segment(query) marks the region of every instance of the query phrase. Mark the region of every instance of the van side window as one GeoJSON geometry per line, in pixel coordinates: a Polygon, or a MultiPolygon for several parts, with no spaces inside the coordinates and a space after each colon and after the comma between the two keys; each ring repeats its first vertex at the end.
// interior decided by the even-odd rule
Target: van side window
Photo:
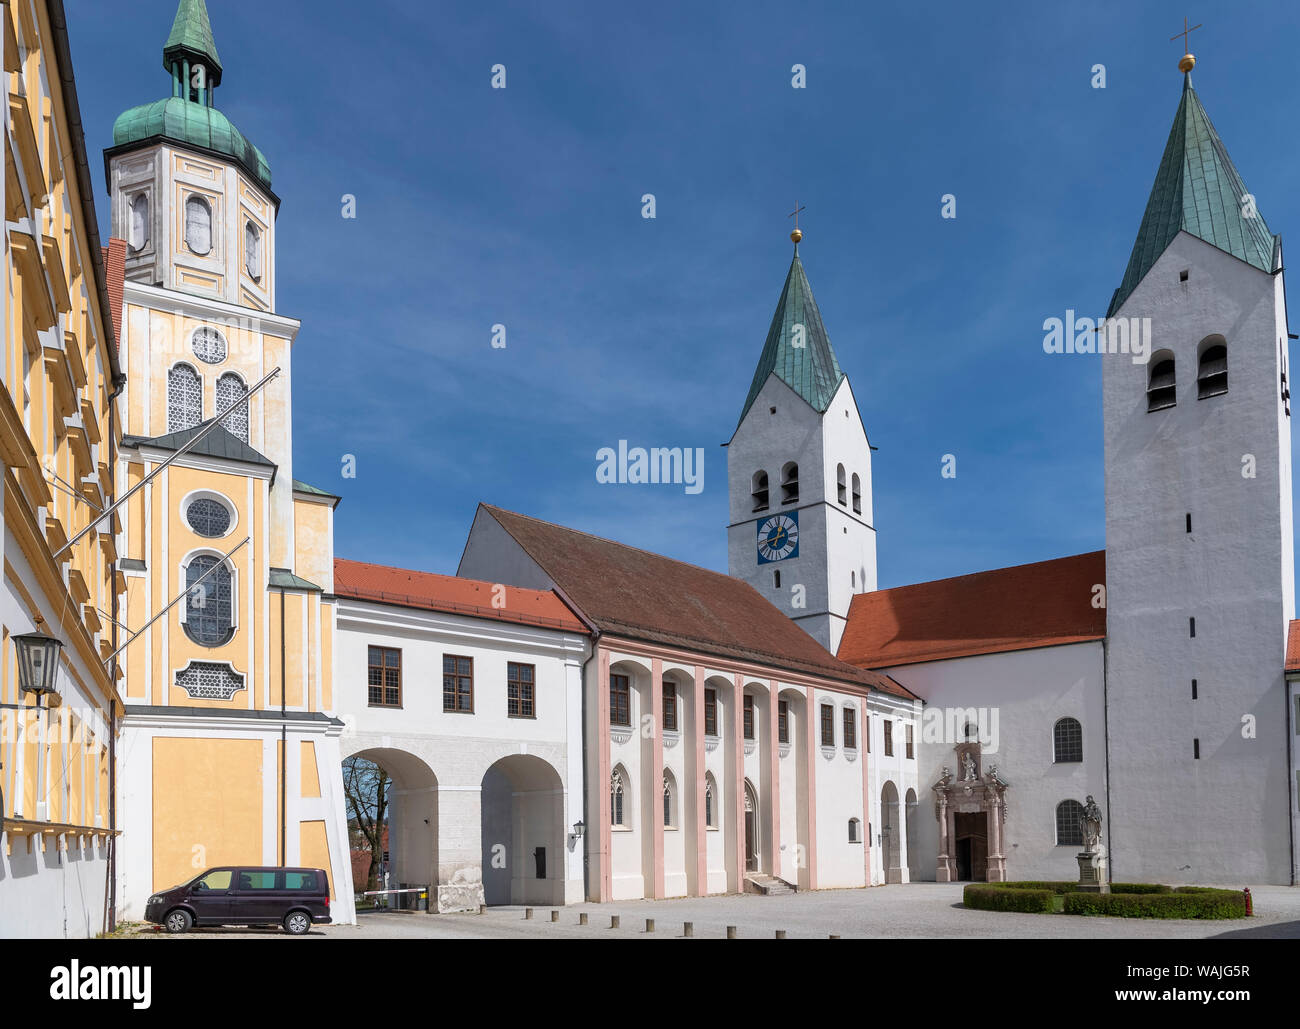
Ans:
{"type": "Polygon", "coordinates": [[[196,885],[199,890],[225,891],[231,888],[232,871],[228,869],[213,871],[202,877],[196,885]]]}
{"type": "Polygon", "coordinates": [[[309,871],[303,872],[285,871],[285,890],[312,891],[317,889],[316,877],[314,873],[309,871]]]}
{"type": "Polygon", "coordinates": [[[275,890],[277,873],[273,870],[244,870],[239,873],[239,890],[275,890]]]}

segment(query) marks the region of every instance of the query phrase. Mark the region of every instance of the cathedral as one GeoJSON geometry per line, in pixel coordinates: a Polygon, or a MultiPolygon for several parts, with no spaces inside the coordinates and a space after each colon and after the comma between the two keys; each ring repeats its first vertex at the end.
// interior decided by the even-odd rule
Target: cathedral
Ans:
{"type": "MultiPolygon", "coordinates": [[[[352,757],[375,762],[389,774],[388,886],[426,897],[430,911],[478,911],[483,904],[551,904],[941,882],[1072,879],[1085,803],[1100,810],[1114,881],[1296,884],[1300,785],[1300,622],[1295,622],[1288,349],[1282,253],[1193,88],[1188,54],[1172,129],[1108,317],[1152,326],[1147,352],[1102,355],[1106,536],[1104,551],[879,590],[871,443],[800,257],[801,232],[728,443],[727,574],[481,502],[454,575],[335,557],[334,516],[344,497],[293,477],[293,352],[302,322],[277,308],[276,215],[270,160],[219,111],[224,74],[205,0],[181,0],[162,49],[161,98],[123,111],[104,159],[111,238],[100,247],[90,198],[63,201],[76,269],[47,297],[58,237],[22,213],[41,152],[9,145],[9,344],[4,401],[5,523],[4,708],[36,733],[20,744],[0,739],[0,934],[85,935],[142,915],[150,895],[221,864],[325,868],[336,922],[355,921],[351,816],[342,770],[352,757]],[[31,404],[46,404],[64,461],[42,476],[29,426],[31,404]],[[56,642],[57,678],[33,687],[19,640],[56,642]],[[49,487],[94,473],[94,508],[49,487]],[[60,917],[17,897],[63,897],[60,917]]],[[[38,4],[5,6],[5,70],[67,63],[66,35],[38,4]]],[[[66,151],[85,148],[66,86],[66,151]]]]}

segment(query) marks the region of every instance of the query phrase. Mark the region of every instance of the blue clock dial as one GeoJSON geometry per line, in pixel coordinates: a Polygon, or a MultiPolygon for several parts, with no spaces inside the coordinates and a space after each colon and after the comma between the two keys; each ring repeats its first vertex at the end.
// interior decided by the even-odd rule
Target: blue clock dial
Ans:
{"type": "Polygon", "coordinates": [[[798,556],[798,511],[793,511],[774,515],[757,523],[757,555],[759,564],[775,562],[798,556]]]}

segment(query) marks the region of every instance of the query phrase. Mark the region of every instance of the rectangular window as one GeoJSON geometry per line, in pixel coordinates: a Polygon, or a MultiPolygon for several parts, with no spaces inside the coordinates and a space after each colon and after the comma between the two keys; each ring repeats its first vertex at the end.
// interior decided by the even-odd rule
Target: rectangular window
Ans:
{"type": "Polygon", "coordinates": [[[883,727],[884,751],[884,756],[893,756],[892,725],[892,720],[883,720],[883,727]]]}
{"type": "Polygon", "coordinates": [[[473,713],[473,658],[454,655],[444,655],[443,660],[444,684],[444,712],[459,713],[473,713]]]}
{"type": "Polygon", "coordinates": [[[276,888],[277,871],[273,870],[241,870],[238,875],[237,891],[270,891],[276,888]]]}
{"type": "Polygon", "coordinates": [[[508,717],[535,718],[535,665],[508,662],[507,673],[508,717]]]}
{"type": "Polygon", "coordinates": [[[401,649],[373,646],[368,646],[368,703],[372,706],[401,707],[401,649]]]}
{"type": "Polygon", "coordinates": [[[663,712],[663,727],[665,731],[674,732],[678,731],[677,704],[676,684],[665,679],[662,690],[663,712]]]}
{"type": "Polygon", "coordinates": [[[705,690],[705,735],[714,737],[718,736],[717,701],[716,690],[709,688],[705,690]]]}
{"type": "Polygon", "coordinates": [[[1194,759],[1199,760],[1200,756],[1200,749],[1199,738],[1194,738],[1194,759]]]}
{"type": "Polygon", "coordinates": [[[617,726],[631,726],[630,703],[630,681],[628,675],[616,674],[610,674],[610,724],[617,726]]]}
{"type": "Polygon", "coordinates": [[[905,727],[905,734],[906,758],[910,760],[914,758],[914,726],[908,723],[905,727]]]}
{"type": "Polygon", "coordinates": [[[790,743],[789,732],[788,701],[778,701],[779,743],[786,744],[790,743]]]}
{"type": "Polygon", "coordinates": [[[826,747],[834,747],[834,707],[829,704],[822,704],[821,709],[821,746],[826,747]]]}
{"type": "Polygon", "coordinates": [[[1189,618],[1190,638],[1195,638],[1196,634],[1196,622],[1194,617],[1189,618]]]}
{"type": "Polygon", "coordinates": [[[752,695],[745,695],[743,698],[743,714],[744,722],[743,731],[744,739],[751,740],[755,739],[754,730],[754,700],[752,695]]]}
{"type": "Polygon", "coordinates": [[[1198,699],[1198,683],[1196,679],[1192,679],[1192,699],[1194,700],[1198,699]]]}
{"type": "Polygon", "coordinates": [[[857,750],[856,731],[856,711],[850,707],[845,707],[843,711],[843,745],[845,749],[857,750]]]}

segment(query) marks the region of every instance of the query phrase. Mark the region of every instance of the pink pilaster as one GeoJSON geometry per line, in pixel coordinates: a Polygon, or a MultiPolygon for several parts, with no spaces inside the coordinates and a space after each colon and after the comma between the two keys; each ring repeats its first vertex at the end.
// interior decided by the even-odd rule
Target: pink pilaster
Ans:
{"type": "Polygon", "coordinates": [[[598,658],[598,685],[595,751],[597,756],[598,777],[595,786],[598,797],[599,822],[597,839],[599,848],[597,859],[599,869],[598,902],[609,902],[612,898],[612,812],[610,806],[611,757],[610,746],[610,656],[607,650],[601,649],[598,658]]]}
{"type": "Polygon", "coordinates": [[[767,715],[765,719],[767,734],[767,759],[769,763],[771,829],[768,840],[768,861],[771,874],[779,877],[781,870],[780,855],[781,831],[780,808],[780,768],[779,763],[778,684],[776,680],[769,680],[769,702],[767,715]]]}
{"type": "Polygon", "coordinates": [[[860,703],[858,716],[859,732],[858,750],[862,769],[862,801],[863,811],[860,832],[863,838],[864,866],[864,886],[871,886],[871,827],[870,804],[871,796],[868,763],[870,757],[867,746],[869,727],[866,702],[864,698],[860,703]]]}
{"type": "Polygon", "coordinates": [[[734,757],[731,771],[733,780],[734,814],[736,829],[734,837],[737,875],[737,892],[743,892],[746,872],[745,851],[744,762],[743,714],[743,683],[741,674],[735,672],[733,696],[733,751],[734,757]]]}
{"type": "Polygon", "coordinates": [[[652,899],[662,899],[665,895],[663,791],[664,768],[662,727],[663,723],[663,660],[657,657],[651,659],[651,691],[650,704],[651,724],[649,793],[651,802],[647,810],[649,824],[652,828],[652,860],[650,880],[650,895],[652,899]]]}
{"type": "MultiPolygon", "coordinates": [[[[694,753],[694,773],[693,780],[696,839],[695,855],[696,869],[696,896],[704,896],[708,894],[707,873],[707,857],[708,835],[705,806],[705,785],[706,769],[704,721],[704,696],[705,684],[703,667],[698,665],[694,667],[693,716],[691,721],[693,736],[691,743],[694,753]]],[[[714,797],[715,805],[721,798],[714,797]]]]}
{"type": "Polygon", "coordinates": [[[814,688],[806,687],[806,708],[809,714],[806,719],[807,803],[808,837],[806,858],[808,870],[808,889],[817,889],[817,789],[816,780],[817,756],[820,747],[818,737],[820,726],[820,712],[815,701],[814,688]]]}

